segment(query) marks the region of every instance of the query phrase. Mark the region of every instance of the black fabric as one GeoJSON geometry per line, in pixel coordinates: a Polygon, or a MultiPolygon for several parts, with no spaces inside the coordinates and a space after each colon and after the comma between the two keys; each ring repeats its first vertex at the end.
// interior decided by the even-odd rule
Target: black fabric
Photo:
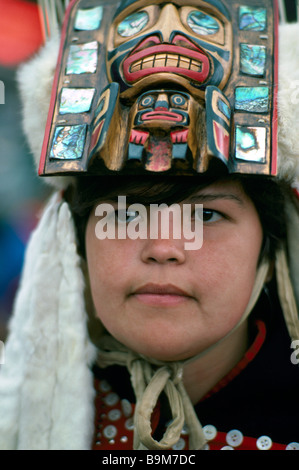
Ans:
{"type": "Polygon", "coordinates": [[[127,369],[121,366],[116,366],[118,365],[108,367],[105,369],[101,369],[96,364],[93,369],[94,376],[99,380],[106,380],[110,385],[115,392],[119,395],[120,399],[126,399],[132,403],[136,401],[134,392],[131,384],[130,377],[129,373],[127,369]]]}
{"type": "Polygon", "coordinates": [[[299,366],[292,364],[290,357],[292,352],[290,338],[279,305],[279,301],[273,293],[276,289],[274,284],[270,290],[271,306],[267,297],[264,293],[253,316],[265,320],[267,332],[265,341],[255,359],[248,364],[246,368],[222,389],[215,394],[197,404],[195,408],[202,424],[212,424],[220,431],[226,432],[232,429],[237,429],[248,437],[259,437],[267,434],[275,443],[286,444],[299,440],[299,409],[298,405],[299,391],[299,366]]]}

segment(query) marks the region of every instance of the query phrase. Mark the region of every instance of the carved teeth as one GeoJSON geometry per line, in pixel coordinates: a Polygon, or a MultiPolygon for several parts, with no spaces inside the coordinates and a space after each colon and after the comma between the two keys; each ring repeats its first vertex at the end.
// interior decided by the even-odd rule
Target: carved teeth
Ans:
{"type": "Polygon", "coordinates": [[[191,62],[190,69],[191,70],[199,72],[203,71],[202,70],[202,63],[200,63],[196,61],[192,60],[191,62]]]}
{"type": "Polygon", "coordinates": [[[130,71],[132,73],[149,68],[162,67],[174,67],[181,68],[198,72],[202,72],[202,62],[182,56],[177,55],[173,54],[168,54],[164,53],[162,54],[158,54],[151,56],[146,57],[143,59],[133,63],[131,66],[130,71]]]}
{"type": "Polygon", "coordinates": [[[178,65],[178,61],[179,57],[177,55],[169,54],[167,56],[166,66],[175,67],[179,66],[178,65]]]}
{"type": "Polygon", "coordinates": [[[155,57],[155,62],[154,60],[155,67],[164,67],[167,59],[167,55],[166,53],[164,54],[157,54],[155,57]]]}

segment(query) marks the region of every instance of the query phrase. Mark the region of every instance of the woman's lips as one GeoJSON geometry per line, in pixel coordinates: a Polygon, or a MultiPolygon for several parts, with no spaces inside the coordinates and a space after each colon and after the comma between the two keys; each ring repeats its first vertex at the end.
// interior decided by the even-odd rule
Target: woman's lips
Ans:
{"type": "Polygon", "coordinates": [[[133,294],[134,298],[143,303],[148,305],[157,306],[174,306],[183,303],[193,298],[189,294],[176,286],[169,284],[162,284],[164,285],[150,283],[152,284],[147,284],[137,289],[133,294]]]}

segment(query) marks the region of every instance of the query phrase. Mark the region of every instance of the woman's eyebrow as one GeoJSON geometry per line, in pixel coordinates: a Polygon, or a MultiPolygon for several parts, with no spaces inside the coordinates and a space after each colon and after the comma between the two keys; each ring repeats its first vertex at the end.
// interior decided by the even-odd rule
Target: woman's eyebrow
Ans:
{"type": "Polygon", "coordinates": [[[241,198],[234,194],[230,193],[215,193],[217,194],[211,193],[199,193],[192,196],[188,197],[186,201],[183,202],[187,202],[192,203],[211,202],[217,200],[230,200],[236,202],[238,205],[243,206],[244,202],[241,198]]]}

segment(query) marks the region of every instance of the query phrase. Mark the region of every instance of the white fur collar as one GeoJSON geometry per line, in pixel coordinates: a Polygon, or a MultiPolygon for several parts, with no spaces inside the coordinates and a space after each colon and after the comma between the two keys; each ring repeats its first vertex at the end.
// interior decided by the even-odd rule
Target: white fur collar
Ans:
{"type": "Polygon", "coordinates": [[[79,258],[76,252],[76,243],[71,215],[66,203],[61,203],[55,195],[50,202],[36,230],[31,237],[26,256],[25,265],[12,319],[10,325],[10,334],[5,347],[5,363],[2,367],[0,378],[0,449],[61,450],[82,450],[90,448],[94,422],[93,395],[93,379],[89,366],[94,360],[95,350],[89,339],[86,326],[87,317],[84,304],[84,282],[79,258]]]}

